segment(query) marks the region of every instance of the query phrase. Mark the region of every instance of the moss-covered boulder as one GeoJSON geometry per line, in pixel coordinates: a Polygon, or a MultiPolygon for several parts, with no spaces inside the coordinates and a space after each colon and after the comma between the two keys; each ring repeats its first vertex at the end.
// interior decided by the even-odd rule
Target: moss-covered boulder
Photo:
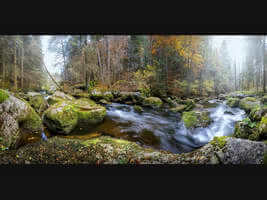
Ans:
{"type": "Polygon", "coordinates": [[[264,138],[267,138],[267,114],[265,114],[261,119],[260,123],[259,124],[259,131],[260,135],[264,138]]]}
{"type": "Polygon", "coordinates": [[[231,107],[238,107],[239,105],[239,103],[240,99],[238,98],[228,98],[226,104],[231,107]]]}
{"type": "Polygon", "coordinates": [[[260,99],[261,103],[266,104],[267,104],[267,95],[265,95],[260,99]]]}
{"type": "Polygon", "coordinates": [[[21,137],[21,133],[20,131],[18,122],[9,114],[7,113],[3,113],[1,114],[0,115],[0,146],[1,146],[5,148],[17,148],[19,144],[21,137]]]}
{"type": "Polygon", "coordinates": [[[248,139],[249,135],[252,133],[250,129],[241,121],[239,122],[237,122],[235,126],[233,137],[245,139],[248,139]]]}
{"type": "Polygon", "coordinates": [[[48,103],[45,98],[42,95],[38,94],[40,95],[36,95],[29,98],[29,103],[34,109],[38,114],[42,114],[48,107],[48,103]]]}
{"type": "Polygon", "coordinates": [[[252,97],[248,97],[241,99],[239,105],[240,108],[243,109],[248,113],[254,108],[260,105],[260,100],[259,102],[256,98],[252,97]]]}
{"type": "Polygon", "coordinates": [[[80,127],[84,127],[84,126],[88,127],[96,124],[102,122],[106,114],[106,108],[97,104],[93,101],[92,100],[83,98],[84,99],[80,99],[76,100],[70,104],[73,106],[73,110],[78,114],[78,126],[80,127]]]}
{"type": "Polygon", "coordinates": [[[19,99],[15,97],[6,91],[5,92],[5,100],[0,103],[0,113],[1,117],[0,122],[0,137],[2,137],[5,144],[5,146],[14,148],[18,147],[20,141],[22,137],[30,134],[40,136],[43,128],[42,124],[42,120],[32,107],[25,100],[19,99]]]}
{"type": "Polygon", "coordinates": [[[75,98],[60,91],[56,91],[53,95],[48,98],[47,100],[50,106],[51,105],[55,104],[63,100],[67,101],[71,101],[76,99],[75,98]]]}
{"type": "Polygon", "coordinates": [[[147,97],[149,98],[145,98],[143,101],[143,105],[146,106],[154,108],[158,108],[161,107],[163,102],[162,102],[160,98],[156,97],[147,97]]]}
{"type": "Polygon", "coordinates": [[[163,100],[172,108],[174,108],[178,106],[178,105],[175,100],[174,100],[169,97],[164,99],[163,100]]]}
{"type": "Polygon", "coordinates": [[[79,98],[89,98],[90,97],[89,93],[84,91],[80,89],[74,89],[72,93],[70,94],[74,97],[79,98]]]}
{"type": "Polygon", "coordinates": [[[212,121],[212,120],[209,116],[209,112],[207,111],[199,112],[201,111],[191,111],[187,112],[183,112],[182,119],[186,127],[191,129],[199,127],[207,127],[212,121]]]}
{"type": "Polygon", "coordinates": [[[1,89],[0,90],[0,105],[2,103],[9,98],[9,94],[5,91],[1,89]]]}
{"type": "Polygon", "coordinates": [[[47,110],[45,111],[43,120],[45,125],[52,131],[55,133],[64,134],[69,134],[76,126],[78,122],[78,114],[74,111],[72,106],[65,101],[60,102],[53,105],[47,110]]]}
{"type": "Polygon", "coordinates": [[[260,139],[260,135],[258,130],[259,124],[250,120],[251,119],[247,117],[241,121],[236,123],[234,132],[233,137],[245,139],[255,140],[259,140],[260,139]]]}
{"type": "Polygon", "coordinates": [[[254,121],[260,121],[262,117],[266,112],[267,114],[267,106],[256,106],[250,111],[249,116],[249,118],[254,121]]]}
{"type": "Polygon", "coordinates": [[[44,114],[44,122],[50,130],[56,133],[63,134],[67,135],[68,134],[77,127],[89,127],[98,123],[102,121],[106,114],[106,110],[103,106],[97,105],[94,101],[85,98],[81,98],[74,101],[62,101],[50,107],[44,114]]]}
{"type": "Polygon", "coordinates": [[[177,104],[177,106],[173,108],[170,109],[171,112],[178,113],[178,112],[181,113],[184,111],[186,111],[184,110],[188,107],[186,105],[182,104],[177,104]]]}
{"type": "Polygon", "coordinates": [[[186,109],[184,110],[188,111],[192,110],[195,106],[195,103],[193,99],[187,99],[182,102],[186,105],[186,109]]]}
{"type": "Polygon", "coordinates": [[[102,99],[98,102],[101,104],[106,105],[106,104],[110,104],[112,103],[105,100],[106,99],[102,99]]]}
{"type": "Polygon", "coordinates": [[[144,111],[142,107],[137,105],[136,105],[133,107],[136,112],[141,113],[144,111]]]}

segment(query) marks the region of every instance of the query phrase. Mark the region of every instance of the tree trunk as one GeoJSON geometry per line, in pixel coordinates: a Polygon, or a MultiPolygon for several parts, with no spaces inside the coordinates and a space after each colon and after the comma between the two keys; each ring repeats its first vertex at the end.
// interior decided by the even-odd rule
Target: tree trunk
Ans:
{"type": "Polygon", "coordinates": [[[16,48],[16,39],[14,42],[14,89],[16,92],[17,88],[17,56],[16,53],[17,55],[16,48]]]}
{"type": "Polygon", "coordinates": [[[24,65],[23,67],[24,61],[24,49],[22,44],[22,47],[21,52],[22,50],[21,54],[22,52],[21,59],[21,87],[22,89],[24,85],[23,81],[24,75],[24,65]]]}
{"type": "Polygon", "coordinates": [[[262,38],[264,38],[263,41],[263,47],[262,51],[263,55],[263,91],[265,94],[266,90],[266,69],[265,54],[265,36],[262,38]]]}
{"type": "MultiPolygon", "coordinates": [[[[107,35],[106,39],[107,51],[107,71],[110,72],[110,48],[109,39],[107,35]]],[[[108,80],[108,84],[110,84],[110,76],[109,74],[108,80]]]]}

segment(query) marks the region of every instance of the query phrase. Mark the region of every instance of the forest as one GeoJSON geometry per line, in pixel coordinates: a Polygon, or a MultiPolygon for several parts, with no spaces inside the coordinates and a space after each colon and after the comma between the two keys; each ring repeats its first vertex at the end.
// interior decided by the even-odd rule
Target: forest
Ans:
{"type": "Polygon", "coordinates": [[[267,105],[266,82],[266,35],[156,35],[0,35],[0,164],[77,164],[81,163],[92,164],[261,164],[267,164],[267,105]]]}

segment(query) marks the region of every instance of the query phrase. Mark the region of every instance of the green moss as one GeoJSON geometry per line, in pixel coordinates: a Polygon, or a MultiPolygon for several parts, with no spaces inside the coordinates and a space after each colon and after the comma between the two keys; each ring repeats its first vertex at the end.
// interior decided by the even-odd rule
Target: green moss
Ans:
{"type": "Polygon", "coordinates": [[[255,141],[259,141],[260,139],[260,134],[257,132],[253,132],[255,133],[250,134],[248,138],[250,140],[255,141]]]}
{"type": "Polygon", "coordinates": [[[63,99],[56,97],[49,97],[47,100],[48,104],[50,105],[54,105],[55,104],[63,101],[63,99]]]}
{"type": "Polygon", "coordinates": [[[133,107],[136,112],[140,113],[144,111],[142,107],[137,105],[136,105],[133,107]]]}
{"type": "Polygon", "coordinates": [[[186,107],[185,110],[188,111],[192,110],[195,106],[195,104],[194,100],[190,99],[186,99],[188,100],[185,100],[186,107]]]}
{"type": "Polygon", "coordinates": [[[228,98],[226,104],[231,107],[238,107],[239,103],[239,99],[237,98],[228,98]]]}
{"type": "Polygon", "coordinates": [[[162,102],[160,98],[156,97],[147,97],[149,98],[145,98],[143,102],[143,103],[145,106],[156,107],[160,107],[162,104],[162,102]]]}
{"type": "Polygon", "coordinates": [[[1,89],[0,90],[0,104],[4,102],[5,100],[9,98],[9,94],[5,91],[1,89]]]}
{"type": "Polygon", "coordinates": [[[245,97],[247,98],[243,98],[240,102],[239,106],[243,109],[248,113],[253,109],[258,106],[259,106],[259,103],[256,98],[252,97],[245,97]]]}
{"type": "Polygon", "coordinates": [[[251,111],[249,115],[250,118],[255,121],[260,121],[261,119],[261,114],[262,114],[260,105],[256,105],[251,111]]]}
{"type": "Polygon", "coordinates": [[[261,102],[264,104],[267,103],[267,95],[266,95],[261,98],[261,102]]]}
{"type": "Polygon", "coordinates": [[[78,120],[78,116],[77,112],[75,112],[72,105],[66,104],[66,102],[60,102],[50,107],[44,114],[44,122],[51,130],[55,132],[67,134],[71,132],[75,127],[77,124],[78,120]]]}
{"type": "Polygon", "coordinates": [[[108,93],[109,94],[104,94],[103,97],[106,101],[112,101],[113,99],[114,98],[112,94],[108,93]]]}
{"type": "Polygon", "coordinates": [[[56,104],[49,108],[45,113],[45,123],[54,131],[58,131],[67,134],[71,132],[75,127],[81,128],[82,127],[88,127],[88,125],[93,125],[98,123],[102,121],[106,115],[106,111],[105,107],[98,105],[90,99],[82,98],[74,101],[63,101],[56,104]]]}
{"type": "Polygon", "coordinates": [[[183,112],[182,119],[183,120],[185,125],[187,128],[191,128],[191,127],[195,126],[198,121],[197,116],[195,112],[191,111],[192,112],[183,112]]]}
{"type": "Polygon", "coordinates": [[[184,121],[186,128],[206,127],[207,126],[212,122],[211,118],[209,116],[209,112],[202,112],[190,111],[188,112],[183,112],[182,119],[184,121]]]}
{"type": "Polygon", "coordinates": [[[229,137],[225,136],[219,136],[221,137],[216,136],[212,139],[214,140],[209,141],[211,142],[209,143],[215,147],[219,147],[221,149],[224,147],[227,141],[227,138],[229,137]]]}
{"type": "Polygon", "coordinates": [[[39,95],[38,95],[31,97],[29,103],[35,110],[37,113],[41,114],[46,108],[46,102],[43,96],[39,95]]]}

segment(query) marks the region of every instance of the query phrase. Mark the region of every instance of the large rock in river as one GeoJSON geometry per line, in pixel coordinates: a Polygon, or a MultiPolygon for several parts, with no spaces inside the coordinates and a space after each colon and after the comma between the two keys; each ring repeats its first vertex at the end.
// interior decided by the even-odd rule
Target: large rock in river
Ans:
{"type": "Polygon", "coordinates": [[[76,99],[75,98],[60,91],[56,91],[53,95],[48,98],[47,100],[50,106],[51,105],[55,104],[63,100],[71,101],[76,99]]]}
{"type": "Polygon", "coordinates": [[[48,103],[47,101],[41,94],[37,93],[36,95],[29,96],[29,103],[34,109],[38,114],[42,114],[48,107],[48,103]]]}
{"type": "Polygon", "coordinates": [[[230,98],[232,97],[228,98],[226,104],[231,107],[238,107],[239,105],[239,103],[240,99],[238,98],[230,98]]]}
{"type": "Polygon", "coordinates": [[[149,98],[145,98],[143,101],[143,105],[146,106],[154,108],[157,108],[161,107],[162,103],[163,103],[160,98],[156,97],[147,97],[149,98]]]}
{"type": "Polygon", "coordinates": [[[241,98],[239,105],[239,107],[243,109],[248,113],[254,108],[258,106],[260,106],[260,101],[253,97],[247,97],[242,99],[241,98]]]}
{"type": "Polygon", "coordinates": [[[40,117],[30,105],[25,101],[17,98],[12,95],[6,91],[0,89],[0,136],[2,140],[3,145],[10,148],[17,148],[23,135],[27,134],[40,135],[42,130],[42,122],[40,117]]]}
{"type": "Polygon", "coordinates": [[[209,115],[209,112],[207,111],[192,111],[188,112],[183,112],[182,119],[186,127],[187,128],[191,128],[189,129],[200,127],[207,127],[212,121],[212,120],[209,115]]]}
{"type": "Polygon", "coordinates": [[[106,114],[106,108],[96,104],[96,103],[89,99],[82,98],[77,100],[71,101],[61,101],[53,105],[47,110],[45,111],[44,116],[44,122],[49,129],[55,133],[64,134],[68,134],[77,127],[89,127],[98,123],[102,121],[106,114]]]}

